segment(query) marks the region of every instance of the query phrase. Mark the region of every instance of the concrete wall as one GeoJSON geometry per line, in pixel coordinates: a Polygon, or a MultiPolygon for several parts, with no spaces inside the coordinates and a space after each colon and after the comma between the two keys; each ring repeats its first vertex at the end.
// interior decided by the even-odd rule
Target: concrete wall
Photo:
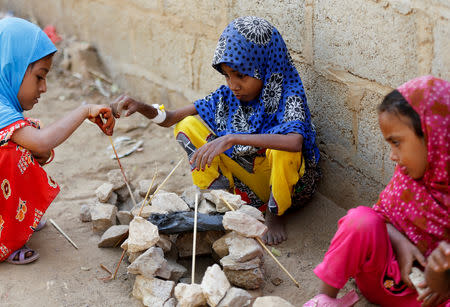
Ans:
{"type": "Polygon", "coordinates": [[[238,16],[255,15],[266,18],[278,28],[284,38],[303,80],[314,121],[318,131],[319,146],[323,155],[322,164],[325,174],[319,191],[346,209],[361,204],[371,205],[392,174],[393,166],[389,159],[389,150],[379,131],[375,108],[385,94],[402,83],[419,75],[430,74],[450,80],[450,0],[288,0],[284,1],[234,0],[127,0],[0,0],[0,9],[12,9],[20,16],[35,18],[41,25],[54,24],[60,33],[90,42],[96,47],[111,77],[124,89],[147,102],[164,101],[170,107],[184,105],[204,96],[224,82],[210,65],[218,37],[229,21],[238,16]]]}

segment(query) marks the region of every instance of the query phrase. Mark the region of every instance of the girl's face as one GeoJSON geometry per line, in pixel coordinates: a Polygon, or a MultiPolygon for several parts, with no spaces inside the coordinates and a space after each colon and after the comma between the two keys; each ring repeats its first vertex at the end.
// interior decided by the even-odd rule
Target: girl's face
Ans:
{"type": "Polygon", "coordinates": [[[35,104],[37,104],[41,94],[46,92],[47,88],[46,81],[46,77],[51,67],[53,56],[47,56],[37,61],[32,65],[30,64],[27,69],[24,76],[23,80],[18,93],[17,97],[24,111],[25,110],[31,110],[35,104]]]}
{"type": "Polygon", "coordinates": [[[390,159],[398,164],[404,174],[408,175],[414,179],[418,179],[422,178],[428,166],[427,159],[427,147],[424,138],[417,136],[413,129],[411,121],[409,118],[402,115],[385,111],[379,114],[379,125],[385,140],[390,144],[391,150],[390,159]]]}
{"type": "Polygon", "coordinates": [[[222,63],[221,65],[221,69],[226,79],[227,84],[232,91],[236,98],[243,102],[247,102],[256,99],[260,94],[263,87],[263,82],[260,80],[241,73],[234,70],[226,64],[222,63]]]}

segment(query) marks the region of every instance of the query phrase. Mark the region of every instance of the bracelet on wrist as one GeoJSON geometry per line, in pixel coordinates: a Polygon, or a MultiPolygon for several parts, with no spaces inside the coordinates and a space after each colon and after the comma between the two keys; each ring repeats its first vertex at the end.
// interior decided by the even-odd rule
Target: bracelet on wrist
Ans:
{"type": "Polygon", "coordinates": [[[157,115],[152,119],[151,120],[157,124],[159,124],[165,121],[167,115],[165,111],[164,105],[154,104],[152,104],[152,108],[153,106],[157,111],[157,115]]]}

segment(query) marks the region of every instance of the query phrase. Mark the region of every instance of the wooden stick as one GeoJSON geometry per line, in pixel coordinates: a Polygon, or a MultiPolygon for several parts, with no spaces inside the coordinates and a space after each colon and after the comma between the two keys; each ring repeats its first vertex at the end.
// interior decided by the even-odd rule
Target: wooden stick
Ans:
{"type": "Polygon", "coordinates": [[[119,261],[113,276],[112,275],[112,279],[115,279],[121,263],[124,257],[126,250],[124,249],[122,253],[121,257],[119,261]]]}
{"type": "Polygon", "coordinates": [[[70,238],[51,218],[49,220],[52,225],[69,241],[77,250],[78,248],[78,247],[70,238]]]}
{"type": "Polygon", "coordinates": [[[141,216],[143,209],[144,205],[145,207],[146,201],[150,192],[152,188],[157,175],[157,167],[155,170],[154,176],[153,176],[151,184],[149,188],[143,201],[138,215],[141,216]]]}
{"type": "Polygon", "coordinates": [[[151,203],[151,202],[153,198],[159,191],[166,182],[171,176],[178,167],[182,162],[184,159],[183,157],[172,170],[163,181],[158,187],[152,195],[147,204],[151,203]]]}
{"type": "Polygon", "coordinates": [[[195,196],[194,216],[194,222],[193,241],[193,245],[192,264],[191,283],[192,284],[196,283],[195,282],[195,271],[196,251],[196,244],[197,228],[197,224],[198,204],[198,193],[196,193],[195,196]]]}
{"type": "MultiPolygon", "coordinates": [[[[294,278],[287,270],[276,258],[272,253],[266,246],[262,240],[258,237],[254,237],[257,241],[266,251],[275,261],[280,267],[290,278],[295,284],[299,289],[300,287],[299,283],[294,279],[294,278]]],[[[231,211],[235,211],[235,209],[222,197],[220,197],[223,202],[228,206],[231,211]]]]}
{"type": "Polygon", "coordinates": [[[108,136],[110,142],[114,152],[122,174],[126,185],[128,189],[129,193],[134,205],[135,208],[137,205],[130,187],[124,171],[117,153],[111,136],[108,136]]]}

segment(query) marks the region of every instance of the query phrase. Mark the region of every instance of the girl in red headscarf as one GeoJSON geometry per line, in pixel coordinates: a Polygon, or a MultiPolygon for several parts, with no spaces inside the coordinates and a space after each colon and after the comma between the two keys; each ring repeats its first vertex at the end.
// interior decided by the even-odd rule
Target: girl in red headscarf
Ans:
{"type": "Polygon", "coordinates": [[[339,227],[323,260],[313,272],[322,280],[320,293],[303,306],[351,306],[359,299],[354,292],[336,300],[338,292],[346,283],[350,277],[354,278],[360,291],[370,302],[384,306],[432,306],[440,304],[450,307],[449,292],[449,266],[448,261],[450,254],[448,246],[450,229],[449,209],[450,205],[449,190],[449,173],[450,83],[431,76],[427,76],[411,80],[387,95],[379,108],[379,124],[384,137],[391,147],[391,159],[397,163],[394,175],[373,208],[359,207],[349,210],[348,214],[339,221],[339,227]],[[426,280],[421,286],[424,292],[419,296],[409,277],[413,266],[427,271],[426,280]],[[436,259],[442,260],[441,266],[429,265],[436,259]]]}

